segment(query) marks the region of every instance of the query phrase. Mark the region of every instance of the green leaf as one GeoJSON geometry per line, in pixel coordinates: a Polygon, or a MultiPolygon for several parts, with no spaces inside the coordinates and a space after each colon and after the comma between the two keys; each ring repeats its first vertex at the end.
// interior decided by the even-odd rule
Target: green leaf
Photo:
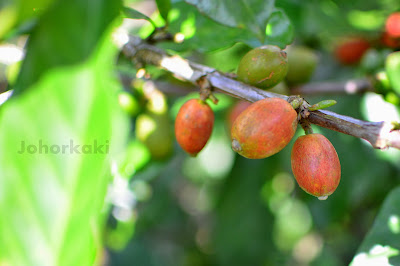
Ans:
{"type": "Polygon", "coordinates": [[[31,20],[39,16],[46,11],[49,6],[55,1],[53,0],[22,0],[18,1],[6,1],[0,4],[0,40],[4,38],[8,38],[10,33],[14,28],[31,20]]]}
{"type": "MultiPolygon", "coordinates": [[[[128,130],[129,121],[118,105],[117,90],[121,89],[114,76],[113,65],[118,52],[111,42],[112,14],[118,14],[118,10],[114,9],[104,1],[99,1],[87,3],[82,1],[81,6],[73,11],[58,2],[57,6],[66,8],[65,12],[73,18],[61,16],[62,12],[52,9],[62,17],[47,16],[46,22],[60,27],[56,32],[53,26],[40,24],[29,45],[26,63],[19,78],[26,92],[10,99],[3,106],[0,115],[0,169],[0,213],[2,217],[0,224],[0,258],[2,264],[15,265],[93,265],[101,254],[102,227],[106,213],[104,198],[111,176],[110,164],[114,154],[121,149],[125,141],[128,130]],[[82,23],[78,28],[75,22],[69,20],[77,19],[82,23]],[[66,36],[74,37],[62,45],[62,40],[67,41],[66,36]],[[75,35],[74,32],[83,33],[83,27],[87,34],[75,35]],[[30,74],[35,73],[40,76],[34,77],[30,74]],[[25,151],[21,152],[24,144],[25,151]]],[[[78,2],[72,6],[78,7],[78,2]]]]}
{"type": "Polygon", "coordinates": [[[255,34],[262,43],[265,37],[265,29],[269,19],[274,9],[274,0],[254,0],[242,1],[220,0],[186,0],[186,2],[194,5],[199,9],[201,13],[205,14],[214,20],[222,24],[233,27],[249,30],[255,34]]]}
{"type": "Polygon", "coordinates": [[[324,100],[319,102],[315,104],[314,104],[308,108],[311,111],[313,111],[327,108],[332,106],[336,104],[337,102],[334,100],[324,100]]]}
{"type": "Polygon", "coordinates": [[[164,20],[167,24],[168,22],[168,15],[171,8],[171,1],[169,0],[156,0],[157,6],[161,16],[164,20]]]}
{"type": "Polygon", "coordinates": [[[400,208],[399,210],[400,202],[400,186],[391,191],[385,200],[370,231],[368,233],[358,250],[356,256],[354,257],[351,265],[355,266],[362,265],[390,265],[400,265],[400,208]]]}
{"type": "Polygon", "coordinates": [[[70,1],[57,1],[41,16],[36,27],[31,34],[27,45],[26,56],[22,65],[20,74],[15,85],[14,91],[18,94],[34,83],[38,81],[47,70],[59,67],[74,65],[87,60],[95,48],[103,33],[105,28],[119,15],[121,5],[121,1],[101,0],[97,1],[79,0],[72,0],[70,1]]]}
{"type": "Polygon", "coordinates": [[[400,94],[400,52],[393,52],[387,56],[385,66],[389,81],[390,81],[391,85],[396,92],[400,94]]]}
{"type": "Polygon", "coordinates": [[[174,3],[171,11],[169,28],[171,32],[180,32],[185,36],[185,40],[182,44],[168,43],[161,43],[162,47],[166,49],[171,49],[175,51],[179,51],[196,50],[202,52],[214,51],[218,49],[229,47],[238,42],[243,42],[252,47],[256,47],[262,45],[262,44],[250,31],[243,29],[229,27],[216,22],[204,16],[195,8],[183,2],[174,3]]]}
{"type": "MultiPolygon", "coordinates": [[[[170,13],[170,21],[169,28],[171,32],[180,32],[186,37],[183,43],[177,44],[170,42],[161,44],[162,48],[178,51],[196,50],[200,52],[207,52],[227,48],[239,42],[244,43],[251,47],[257,47],[266,44],[272,44],[277,45],[283,48],[291,42],[293,34],[289,32],[285,33],[281,31],[283,27],[279,28],[277,23],[278,15],[274,15],[270,28],[273,29],[273,35],[271,31],[270,36],[266,36],[266,27],[264,27],[263,33],[265,38],[261,42],[252,32],[245,28],[236,28],[224,25],[206,17],[202,14],[194,7],[184,2],[175,2],[170,13]]],[[[293,27],[287,25],[289,30],[293,27]]],[[[148,33],[152,29],[147,29],[148,33]]]]}
{"type": "Polygon", "coordinates": [[[98,54],[99,58],[83,65],[49,72],[28,92],[7,102],[2,108],[1,121],[0,144],[2,148],[0,152],[0,212],[3,217],[0,222],[0,256],[11,265],[92,265],[100,246],[105,191],[110,180],[110,162],[113,152],[120,149],[126,137],[128,121],[119,108],[115,91],[117,87],[109,67],[105,64],[102,57],[110,58],[103,52],[98,54]]]}
{"type": "Polygon", "coordinates": [[[149,17],[142,13],[134,9],[128,7],[124,7],[123,10],[123,12],[127,18],[136,19],[142,19],[146,20],[150,22],[154,28],[156,28],[156,24],[154,23],[152,19],[149,18],[149,17]]]}
{"type": "Polygon", "coordinates": [[[273,44],[278,46],[283,49],[285,48],[287,44],[291,43],[293,41],[294,31],[293,27],[289,19],[284,12],[280,9],[276,9],[272,14],[266,28],[266,33],[267,37],[265,42],[269,44],[273,44]]]}
{"type": "Polygon", "coordinates": [[[136,139],[132,139],[128,144],[126,148],[124,153],[119,160],[118,165],[119,163],[119,170],[122,176],[127,178],[131,178],[136,172],[140,170],[148,164],[151,160],[151,156],[150,152],[146,146],[142,143],[136,139]]]}

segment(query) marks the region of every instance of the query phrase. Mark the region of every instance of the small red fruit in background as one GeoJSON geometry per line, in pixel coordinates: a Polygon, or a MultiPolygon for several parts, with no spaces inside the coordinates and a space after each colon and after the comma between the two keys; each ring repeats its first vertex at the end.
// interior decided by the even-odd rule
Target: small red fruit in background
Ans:
{"type": "Polygon", "coordinates": [[[205,102],[199,99],[190,99],[181,107],[177,115],[175,123],[175,133],[177,141],[182,148],[184,150],[192,156],[195,156],[203,149],[211,135],[214,122],[214,114],[210,106],[205,102]]]}
{"type": "Polygon", "coordinates": [[[231,130],[232,148],[234,151],[247,158],[252,159],[260,159],[268,157],[280,151],[289,143],[296,131],[297,127],[297,113],[287,101],[279,98],[266,98],[255,102],[245,109],[237,118],[234,122],[231,130]]]}
{"type": "Polygon", "coordinates": [[[368,41],[362,38],[353,38],[344,41],[337,45],[334,52],[336,57],[341,64],[348,65],[357,64],[360,60],[364,54],[370,47],[370,45],[368,41]]]}
{"type": "Polygon", "coordinates": [[[400,48],[400,37],[396,38],[395,38],[391,36],[386,32],[385,32],[381,35],[381,39],[380,39],[383,45],[390,48],[397,49],[395,48],[400,48]]]}
{"type": "Polygon", "coordinates": [[[297,182],[302,189],[308,193],[317,197],[322,200],[326,199],[330,195],[335,191],[339,184],[341,175],[341,169],[339,159],[335,149],[329,140],[325,136],[315,133],[302,136],[296,140],[292,149],[291,158],[291,164],[293,173],[297,182]]]}
{"type": "Polygon", "coordinates": [[[243,100],[239,100],[241,101],[236,102],[232,108],[230,110],[228,114],[228,123],[229,129],[230,131],[232,127],[234,122],[239,115],[253,103],[243,100]]]}
{"type": "Polygon", "coordinates": [[[393,13],[387,18],[385,26],[386,31],[390,37],[396,38],[400,37],[400,12],[396,12],[394,13],[393,13]]]}

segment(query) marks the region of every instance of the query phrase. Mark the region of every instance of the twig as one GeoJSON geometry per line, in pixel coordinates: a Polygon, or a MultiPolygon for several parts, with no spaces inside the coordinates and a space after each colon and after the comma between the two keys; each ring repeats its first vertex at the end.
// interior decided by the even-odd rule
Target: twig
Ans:
{"type": "MultiPolygon", "coordinates": [[[[289,100],[289,96],[277,94],[267,91],[261,90],[233,79],[226,75],[212,68],[189,61],[177,56],[170,56],[164,51],[152,45],[146,44],[141,38],[134,36],[129,36],[122,48],[124,55],[136,62],[155,65],[168,71],[178,78],[196,84],[200,78],[206,78],[214,89],[238,98],[252,102],[269,97],[276,97],[289,100]]],[[[333,112],[322,110],[310,111],[308,118],[309,122],[322,127],[367,140],[374,148],[381,149],[392,147],[400,149],[400,131],[395,129],[393,125],[389,122],[369,122],[342,115],[333,112]]]]}

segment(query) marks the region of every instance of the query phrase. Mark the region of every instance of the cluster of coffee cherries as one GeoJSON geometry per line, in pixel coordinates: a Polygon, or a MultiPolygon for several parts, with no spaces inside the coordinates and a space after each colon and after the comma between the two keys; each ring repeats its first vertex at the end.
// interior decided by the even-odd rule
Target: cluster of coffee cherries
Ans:
{"type": "MultiPolygon", "coordinates": [[[[294,108],[298,108],[282,98],[264,98],[253,103],[240,101],[233,113],[231,132],[232,149],[242,156],[251,159],[264,159],[277,153],[287,146],[295,135],[299,120],[299,115],[294,108]]],[[[329,140],[321,134],[313,133],[306,131],[308,134],[299,137],[295,142],[292,149],[291,158],[292,171],[297,182],[304,191],[321,199],[325,199],[335,191],[340,181],[341,171],[339,159],[335,149],[329,140]]],[[[195,156],[201,151],[206,144],[211,134],[214,122],[214,115],[212,110],[205,100],[197,99],[191,99],[182,106],[177,115],[175,123],[175,133],[178,144],[190,155],[195,156]]],[[[260,85],[264,88],[268,88],[277,84],[285,77],[288,68],[286,54],[276,46],[264,46],[252,50],[243,57],[238,68],[238,79],[251,85],[260,85]],[[257,72],[259,65],[268,65],[267,70],[257,72]]]]}

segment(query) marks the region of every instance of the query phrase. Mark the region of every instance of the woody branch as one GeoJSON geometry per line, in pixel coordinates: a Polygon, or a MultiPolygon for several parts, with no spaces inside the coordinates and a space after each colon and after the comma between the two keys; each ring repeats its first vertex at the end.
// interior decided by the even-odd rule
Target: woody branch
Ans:
{"type": "MultiPolygon", "coordinates": [[[[178,78],[192,83],[198,85],[200,80],[207,80],[214,90],[230,95],[234,97],[253,102],[269,97],[277,97],[288,101],[295,96],[288,96],[262,90],[238,81],[228,75],[207,66],[195,63],[177,56],[170,56],[163,50],[153,45],[147,43],[139,37],[133,36],[126,36],[125,40],[122,44],[117,38],[117,42],[122,48],[122,53],[136,64],[150,64],[159,67],[168,71],[178,78]]],[[[390,122],[369,122],[325,110],[319,110],[315,111],[308,111],[307,116],[308,121],[312,124],[366,140],[375,148],[380,149],[391,147],[400,149],[400,131],[396,129],[395,125],[390,122]]],[[[305,101],[303,107],[307,108],[308,104],[305,101]]]]}

